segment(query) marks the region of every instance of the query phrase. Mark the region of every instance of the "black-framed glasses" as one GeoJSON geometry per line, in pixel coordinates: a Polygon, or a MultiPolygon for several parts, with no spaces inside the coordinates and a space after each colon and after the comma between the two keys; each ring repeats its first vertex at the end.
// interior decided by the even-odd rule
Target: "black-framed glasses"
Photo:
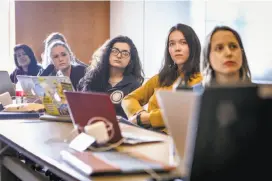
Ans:
{"type": "Polygon", "coordinates": [[[126,58],[130,57],[130,52],[126,50],[124,50],[120,51],[120,50],[116,48],[112,48],[111,50],[111,54],[115,56],[116,56],[120,55],[118,54],[121,53],[121,58],[126,58]]]}

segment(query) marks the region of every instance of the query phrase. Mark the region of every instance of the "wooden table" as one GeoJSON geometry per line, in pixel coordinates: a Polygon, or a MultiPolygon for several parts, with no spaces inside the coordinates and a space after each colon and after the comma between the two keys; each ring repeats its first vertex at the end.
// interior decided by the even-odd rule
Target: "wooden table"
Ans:
{"type": "MultiPolygon", "coordinates": [[[[0,141],[11,147],[15,150],[23,154],[37,163],[47,167],[55,174],[65,180],[106,180],[119,180],[117,181],[127,180],[134,181],[145,180],[150,177],[150,175],[144,174],[110,176],[104,177],[94,177],[90,178],[82,175],[76,171],[60,159],[60,153],[61,150],[68,148],[68,142],[63,141],[68,138],[72,139],[73,135],[70,134],[73,129],[73,125],[71,123],[42,121],[33,119],[35,120],[12,120],[0,121],[0,141]]],[[[171,162],[172,158],[169,147],[170,137],[162,134],[130,126],[120,123],[121,131],[130,132],[135,134],[142,135],[156,136],[164,140],[164,142],[158,143],[153,143],[134,146],[122,146],[120,150],[129,151],[136,151],[153,159],[167,164],[171,162]]]]}

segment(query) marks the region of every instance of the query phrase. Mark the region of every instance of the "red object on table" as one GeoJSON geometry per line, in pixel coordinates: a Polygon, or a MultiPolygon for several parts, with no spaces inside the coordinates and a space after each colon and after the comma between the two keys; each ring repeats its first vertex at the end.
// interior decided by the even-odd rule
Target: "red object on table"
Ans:
{"type": "Polygon", "coordinates": [[[17,91],[16,89],[16,96],[20,96],[20,97],[24,96],[24,92],[22,91],[17,91]]]}

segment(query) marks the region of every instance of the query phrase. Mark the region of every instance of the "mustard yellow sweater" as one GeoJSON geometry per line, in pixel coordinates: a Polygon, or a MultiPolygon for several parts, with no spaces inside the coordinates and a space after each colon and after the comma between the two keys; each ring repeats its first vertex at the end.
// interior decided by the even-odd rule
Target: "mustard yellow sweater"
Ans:
{"type": "MultiPolygon", "coordinates": [[[[148,113],[150,113],[150,122],[152,127],[155,128],[161,128],[165,127],[161,112],[156,99],[155,92],[157,90],[165,89],[166,90],[171,90],[173,85],[166,87],[160,87],[159,81],[159,77],[160,76],[156,75],[150,79],[143,85],[134,91],[129,94],[123,99],[122,103],[122,107],[124,111],[128,117],[129,118],[133,116],[137,113],[142,110],[144,105],[148,104],[148,113]]],[[[199,74],[197,74],[187,85],[192,86],[201,82],[203,77],[199,74]]]]}

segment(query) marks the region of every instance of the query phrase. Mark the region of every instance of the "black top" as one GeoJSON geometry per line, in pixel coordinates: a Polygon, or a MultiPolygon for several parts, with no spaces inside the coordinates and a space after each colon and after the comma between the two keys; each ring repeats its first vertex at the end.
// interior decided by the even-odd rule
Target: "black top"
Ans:
{"type": "Polygon", "coordinates": [[[43,70],[41,66],[39,65],[36,66],[31,68],[31,72],[30,69],[28,72],[22,71],[24,70],[20,68],[16,68],[10,75],[10,78],[12,82],[16,84],[18,81],[16,76],[19,75],[26,75],[33,76],[37,76],[39,72],[43,70]]]}
{"type": "Polygon", "coordinates": [[[76,63],[85,67],[86,68],[89,66],[85,63],[76,58],[75,59],[76,63]]]}
{"type": "Polygon", "coordinates": [[[135,77],[131,75],[127,76],[124,76],[122,80],[123,81],[121,81],[113,87],[109,83],[108,86],[107,93],[110,94],[110,98],[115,107],[116,113],[119,116],[123,116],[121,117],[127,118],[127,117],[121,106],[121,102],[124,97],[142,85],[137,81],[135,77]]]}
{"type": "Polygon", "coordinates": [[[71,67],[71,71],[70,78],[74,88],[75,90],[77,87],[77,85],[82,77],[84,77],[86,69],[86,67],[82,65],[72,65],[71,67]]]}

